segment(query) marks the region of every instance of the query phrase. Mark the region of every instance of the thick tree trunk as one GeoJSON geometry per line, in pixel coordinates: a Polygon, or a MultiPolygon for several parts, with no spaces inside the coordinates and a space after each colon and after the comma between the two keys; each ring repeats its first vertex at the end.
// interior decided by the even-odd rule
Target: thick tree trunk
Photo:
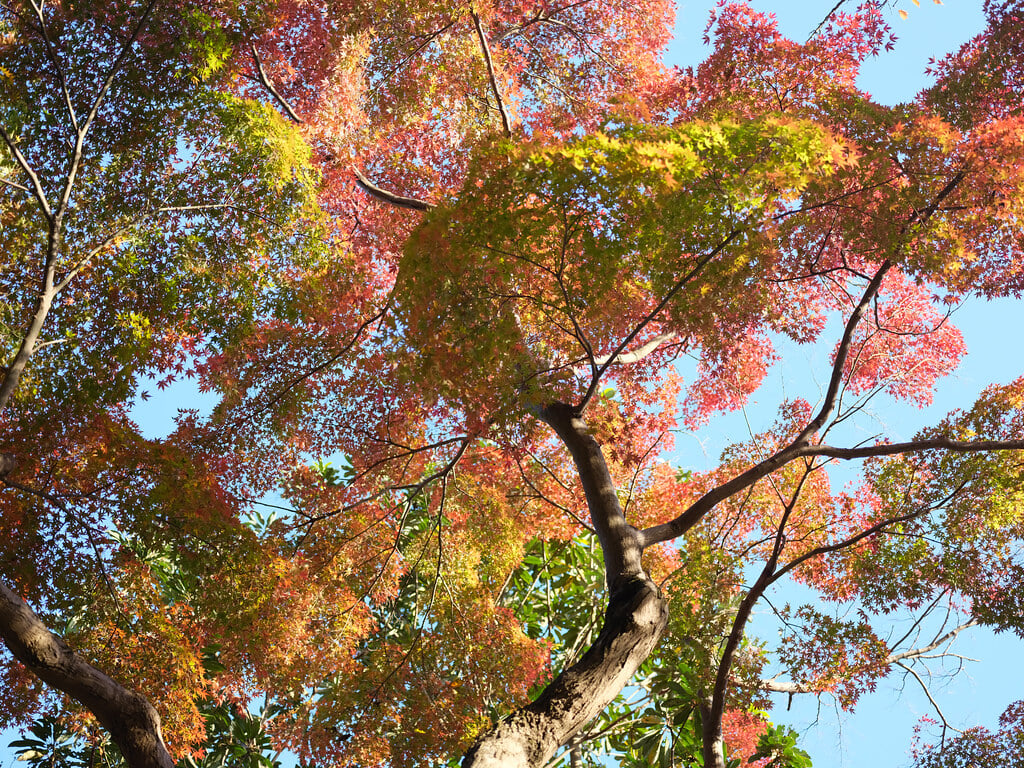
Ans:
{"type": "Polygon", "coordinates": [[[20,597],[4,584],[0,582],[0,635],[12,654],[43,682],[75,699],[90,710],[116,743],[130,768],[173,768],[174,764],[163,742],[158,714],[143,696],[127,689],[83,660],[61,638],[49,631],[39,618],[20,597]]]}
{"type": "Polygon", "coordinates": [[[621,583],[611,593],[603,627],[596,641],[579,662],[562,672],[533,703],[519,710],[484,735],[465,756],[462,768],[541,768],[555,752],[611,702],[654,649],[668,619],[667,606],[651,579],[638,577],[621,583]]]}
{"type": "Polygon", "coordinates": [[[642,548],[638,531],[627,523],[600,447],[576,409],[557,402],[542,409],[540,417],[553,428],[569,449],[583,485],[592,521],[605,557],[609,601],[600,635],[579,662],[564,670],[533,703],[521,709],[483,735],[465,757],[462,768],[540,768],[589,721],[599,714],[625,686],[640,665],[651,655],[668,621],[667,603],[640,564],[642,548]]]}

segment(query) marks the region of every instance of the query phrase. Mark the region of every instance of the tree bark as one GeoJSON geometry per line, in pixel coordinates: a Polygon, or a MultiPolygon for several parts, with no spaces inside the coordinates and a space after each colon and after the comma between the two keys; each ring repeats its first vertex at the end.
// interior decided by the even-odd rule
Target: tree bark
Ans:
{"type": "Polygon", "coordinates": [[[642,549],[638,531],[627,523],[600,447],[576,409],[560,402],[541,409],[540,417],[553,428],[569,449],[584,488],[591,517],[604,553],[609,597],[604,624],[594,644],[577,663],[564,670],[534,702],[519,710],[484,734],[463,758],[463,768],[540,768],[564,745],[615,698],[654,649],[668,621],[667,603],[640,564],[642,549]]]}
{"type": "Polygon", "coordinates": [[[626,685],[636,670],[653,651],[668,621],[667,605],[656,586],[648,577],[638,577],[624,582],[610,594],[604,625],[597,639],[581,660],[561,673],[534,702],[519,710],[487,732],[464,757],[463,768],[540,768],[585,725],[604,709],[626,685]]]}
{"type": "Polygon", "coordinates": [[[129,690],[87,663],[59,637],[50,631],[24,601],[5,584],[0,583],[0,635],[13,655],[44,683],[72,697],[89,709],[117,745],[130,768],[173,768],[174,764],[163,742],[159,715],[142,695],[129,690]]]}

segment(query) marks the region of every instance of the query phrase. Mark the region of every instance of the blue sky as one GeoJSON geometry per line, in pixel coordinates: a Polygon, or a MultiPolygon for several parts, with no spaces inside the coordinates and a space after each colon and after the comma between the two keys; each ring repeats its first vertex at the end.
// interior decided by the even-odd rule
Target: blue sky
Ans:
{"type": "MultiPolygon", "coordinates": [[[[794,726],[804,734],[802,746],[810,752],[815,768],[856,768],[873,765],[899,768],[910,764],[909,752],[914,728],[922,716],[935,714],[916,682],[895,677],[881,683],[876,692],[863,696],[855,713],[840,713],[831,700],[797,696],[788,712],[785,697],[779,697],[774,720],[794,726]]],[[[933,405],[924,410],[882,402],[875,407],[875,423],[896,439],[910,438],[919,427],[936,422],[952,409],[970,405],[985,384],[1010,381],[1023,373],[1019,356],[1007,355],[1007,340],[1015,329],[1024,327],[1024,309],[1018,301],[1002,300],[967,304],[953,316],[964,335],[968,353],[956,373],[940,382],[933,405]]],[[[929,59],[953,51],[983,28],[982,0],[945,0],[943,5],[923,0],[918,8],[911,0],[903,0],[885,12],[898,39],[894,50],[866,63],[858,84],[878,101],[891,104],[910,100],[929,81],[924,73],[929,59]],[[908,13],[906,21],[898,17],[900,8],[908,13]]],[[[1006,706],[1023,696],[1024,669],[1017,661],[1023,648],[1016,638],[975,629],[959,637],[955,650],[980,661],[970,663],[954,678],[936,683],[931,691],[945,714],[956,726],[993,725],[1006,706]]],[[[835,338],[827,340],[828,350],[791,348],[783,350],[784,362],[774,369],[745,412],[717,418],[701,435],[677,437],[678,463],[696,469],[712,467],[725,444],[745,438],[749,423],[756,431],[772,422],[782,392],[792,397],[798,392],[814,401],[813,371],[821,381],[822,364],[835,338]]],[[[709,52],[700,41],[713,2],[680,2],[675,41],[668,51],[668,63],[685,66],[697,63],[709,52]]],[[[834,0],[753,2],[754,9],[776,13],[783,34],[803,41],[834,4],[834,0]]],[[[793,590],[776,598],[797,601],[800,595],[793,590]]],[[[761,626],[769,627],[769,620],[762,615],[761,626]]]]}

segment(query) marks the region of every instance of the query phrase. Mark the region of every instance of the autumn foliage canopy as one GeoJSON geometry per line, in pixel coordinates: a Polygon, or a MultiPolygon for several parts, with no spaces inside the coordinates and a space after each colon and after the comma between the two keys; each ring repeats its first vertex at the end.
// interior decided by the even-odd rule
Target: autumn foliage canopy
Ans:
{"type": "MultiPolygon", "coordinates": [[[[883,107],[855,85],[861,63],[895,43],[878,3],[840,4],[804,43],[783,38],[772,17],[738,3],[718,5],[706,28],[711,54],[692,70],[662,63],[675,15],[670,0],[326,0],[51,0],[12,0],[0,6],[0,579],[0,724],[71,735],[88,759],[135,765],[272,765],[281,749],[310,766],[531,765],[612,758],[623,765],[809,766],[787,728],[772,723],[770,692],[833,697],[845,709],[900,667],[911,674],[973,623],[1022,634],[1024,380],[1000,382],[908,441],[880,433],[866,409],[898,400],[922,407],[966,351],[952,312],[964,302],[1020,296],[1024,279],[1024,11],[1019,0],[985,1],[987,31],[932,67],[930,85],[908,104],[883,107]],[[740,407],[800,345],[828,349],[819,370],[788,370],[803,380],[769,426],[738,434],[710,471],[675,464],[673,441],[740,407]],[[805,606],[776,607],[784,631],[770,642],[747,631],[756,604],[787,579],[817,596],[805,606]],[[167,435],[139,426],[147,399],[164,389],[184,395],[167,435]],[[890,632],[894,616],[913,617],[912,632],[890,632]]],[[[1008,748],[1024,721],[1016,704],[995,734],[978,730],[922,750],[921,765],[937,768],[1008,748]]]]}

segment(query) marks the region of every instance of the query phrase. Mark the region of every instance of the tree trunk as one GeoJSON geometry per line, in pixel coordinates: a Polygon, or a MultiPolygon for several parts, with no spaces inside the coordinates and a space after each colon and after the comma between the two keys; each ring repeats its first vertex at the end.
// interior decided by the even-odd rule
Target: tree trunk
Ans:
{"type": "Polygon", "coordinates": [[[481,737],[464,758],[462,768],[540,768],[587,723],[600,713],[619,693],[654,649],[668,621],[667,603],[640,564],[642,548],[638,531],[627,523],[599,444],[591,434],[577,409],[560,402],[543,407],[539,415],[559,435],[571,453],[585,492],[589,511],[604,554],[609,597],[604,624],[596,640],[580,661],[563,671],[534,702],[512,714],[481,737]]]}
{"type": "Polygon", "coordinates": [[[702,752],[704,768],[725,768],[724,747],[721,714],[714,715],[712,698],[708,697],[701,701],[702,752]]]}
{"type": "Polygon", "coordinates": [[[598,714],[612,701],[654,649],[668,621],[667,605],[653,582],[645,576],[622,582],[611,593],[603,627],[595,642],[578,663],[563,671],[534,702],[514,713],[483,736],[466,755],[462,764],[464,768],[540,768],[588,722],[598,714]]]}

